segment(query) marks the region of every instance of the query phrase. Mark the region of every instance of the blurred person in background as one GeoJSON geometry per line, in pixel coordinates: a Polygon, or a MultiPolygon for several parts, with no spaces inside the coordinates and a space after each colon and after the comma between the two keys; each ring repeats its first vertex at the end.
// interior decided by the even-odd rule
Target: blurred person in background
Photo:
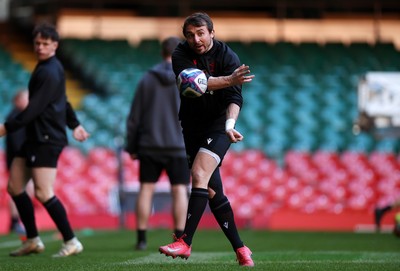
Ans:
{"type": "MultiPolygon", "coordinates": [[[[6,166],[8,171],[10,171],[12,161],[16,154],[21,148],[26,138],[25,128],[23,127],[13,133],[7,134],[5,142],[6,158],[6,166]]],[[[28,104],[29,100],[28,95],[28,90],[24,89],[17,91],[13,98],[13,108],[7,116],[6,121],[12,120],[14,118],[21,112],[25,109],[28,104]]],[[[25,235],[25,231],[23,227],[20,222],[18,211],[12,199],[9,203],[10,213],[10,220],[9,231],[14,232],[21,235],[25,235]]]]}
{"type": "Polygon", "coordinates": [[[375,208],[374,216],[376,228],[377,231],[380,231],[381,227],[381,221],[384,215],[388,212],[394,209],[400,208],[400,198],[398,199],[392,203],[386,205],[380,208],[379,207],[375,208]]]}
{"type": "Polygon", "coordinates": [[[174,258],[179,257],[187,259],[191,253],[192,239],[208,202],[210,208],[220,227],[230,242],[240,266],[254,266],[250,249],[244,245],[239,235],[230,203],[223,190],[220,168],[223,159],[231,144],[241,141],[244,137],[234,128],[243,102],[242,91],[242,84],[251,82],[255,75],[249,75],[250,71],[248,66],[241,64],[237,54],[224,43],[216,39],[212,19],[206,13],[194,13],[186,18],[182,30],[186,41],[179,44],[173,53],[172,58],[173,67],[176,77],[186,68],[196,68],[204,71],[208,79],[208,90],[199,98],[189,98],[181,95],[181,103],[179,115],[182,125],[185,144],[191,170],[192,184],[185,227],[183,235],[174,242],[159,248],[161,253],[174,258]]]}
{"type": "Polygon", "coordinates": [[[27,238],[19,248],[11,252],[9,256],[22,256],[34,253],[40,253],[44,251],[45,247],[40,237],[37,229],[32,201],[26,191],[26,185],[31,178],[33,182],[35,197],[42,203],[63,237],[64,242],[59,252],[52,256],[57,257],[64,257],[80,253],[84,248],[75,235],[70,225],[65,208],[61,202],[54,194],[54,184],[56,179],[58,159],[63,149],[68,143],[66,131],[66,126],[73,130],[73,137],[79,141],[84,141],[90,136],[79,122],[66,96],[66,86],[64,68],[56,56],[59,40],[59,36],[55,26],[48,24],[38,24],[33,31],[33,41],[34,49],[38,62],[32,74],[28,84],[29,100],[27,107],[14,118],[0,125],[0,137],[25,127],[26,133],[26,139],[21,149],[14,158],[11,165],[8,186],[8,191],[17,207],[20,218],[25,228],[27,238]]]}
{"type": "Polygon", "coordinates": [[[178,37],[170,37],[162,41],[161,48],[162,61],[146,72],[138,84],[127,121],[127,144],[125,149],[130,155],[132,159],[138,159],[140,164],[139,173],[140,188],[136,202],[137,228],[137,237],[136,250],[146,250],[146,233],[148,226],[148,221],[151,214],[153,197],[156,183],[164,170],[168,176],[171,185],[172,203],[172,211],[175,235],[180,237],[184,229],[188,200],[188,187],[190,180],[190,176],[180,123],[178,118],[179,106],[179,94],[176,84],[175,76],[172,69],[171,54],[180,41],[178,37]]]}

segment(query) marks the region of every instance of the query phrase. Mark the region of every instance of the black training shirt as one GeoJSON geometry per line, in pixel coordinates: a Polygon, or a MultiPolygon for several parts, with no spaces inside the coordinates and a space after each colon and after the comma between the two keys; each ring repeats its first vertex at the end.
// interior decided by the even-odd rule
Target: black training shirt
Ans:
{"type": "Polygon", "coordinates": [[[66,125],[72,129],[76,128],[79,124],[74,111],[71,106],[67,101],[65,87],[65,83],[64,70],[59,60],[54,56],[46,60],[39,62],[36,66],[33,72],[28,85],[29,93],[29,103],[25,110],[24,110],[13,119],[6,122],[5,125],[8,133],[15,131],[26,125],[27,142],[35,144],[42,143],[65,146],[67,144],[66,125]]]}
{"type": "MultiPolygon", "coordinates": [[[[184,133],[199,133],[218,130],[225,130],[226,111],[229,104],[234,103],[241,107],[243,102],[243,98],[241,93],[242,87],[240,84],[235,86],[213,91],[207,91],[203,96],[196,98],[188,98],[181,95],[181,105],[179,115],[184,133]]],[[[197,68],[204,71],[208,78],[210,76],[216,77],[221,76],[226,76],[232,74],[234,70],[240,66],[240,61],[236,53],[224,43],[215,39],[213,46],[207,53],[200,55],[196,54],[189,46],[187,41],[180,43],[174,51],[172,57],[173,67],[175,75],[178,76],[181,71],[187,68],[197,68]]]]}

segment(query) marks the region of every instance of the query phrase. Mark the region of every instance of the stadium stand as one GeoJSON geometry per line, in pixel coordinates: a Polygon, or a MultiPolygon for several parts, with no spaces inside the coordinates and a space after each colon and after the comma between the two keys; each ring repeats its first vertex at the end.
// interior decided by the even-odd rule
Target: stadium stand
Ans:
{"type": "MultiPolygon", "coordinates": [[[[26,88],[29,79],[30,73],[26,70],[23,67],[20,63],[13,59],[12,55],[0,43],[0,118],[4,120],[6,116],[11,108],[12,102],[11,104],[12,98],[19,89],[26,88]]],[[[0,139],[0,142],[3,143],[2,139],[0,139]]]]}
{"type": "MultiPolygon", "coordinates": [[[[252,105],[243,108],[243,115],[237,124],[248,131],[250,139],[244,142],[244,146],[237,147],[242,149],[262,147],[266,154],[275,159],[281,159],[287,150],[295,150],[314,151],[320,149],[335,151],[343,151],[348,149],[369,152],[376,147],[389,151],[398,149],[397,143],[392,140],[388,140],[378,143],[368,135],[353,136],[351,128],[357,116],[357,85],[359,77],[369,70],[391,71],[399,68],[399,54],[391,44],[352,44],[348,46],[341,44],[331,44],[321,45],[314,43],[297,44],[287,43],[270,44],[261,42],[247,43],[233,42],[229,44],[242,56],[242,61],[249,64],[257,78],[253,83],[245,86],[244,93],[246,102],[252,105]]],[[[75,69],[80,69],[82,73],[97,92],[97,96],[89,95],[83,101],[83,114],[96,117],[100,127],[109,128],[106,122],[113,126],[113,118],[124,118],[127,112],[121,112],[131,98],[138,79],[147,68],[157,61],[153,58],[158,49],[158,40],[147,40],[134,47],[123,41],[79,40],[68,39],[64,42],[63,53],[74,52],[68,55],[75,69]],[[100,112],[114,112],[105,116],[100,112]],[[106,110],[96,110],[102,107],[106,110]]],[[[105,129],[109,132],[108,139],[115,137],[110,129],[105,129]]],[[[112,140],[103,140],[103,142],[112,142],[112,140]]],[[[103,133],[100,137],[108,137],[103,133]]]]}
{"type": "MultiPolygon", "coordinates": [[[[399,143],[396,139],[377,139],[366,133],[355,135],[351,131],[357,113],[357,84],[360,76],[370,70],[391,71],[400,70],[400,53],[392,44],[386,43],[369,44],[365,43],[303,43],[229,42],[244,63],[249,64],[257,79],[244,87],[245,104],[236,128],[245,133],[245,142],[233,145],[231,152],[226,156],[224,174],[226,189],[241,225],[264,228],[285,228],[292,214],[342,214],[348,217],[340,222],[336,221],[338,229],[354,229],[354,225],[372,223],[370,216],[375,205],[390,202],[400,190],[400,180],[397,175],[400,168],[399,143]],[[364,214],[361,218],[353,214],[364,214]]],[[[57,191],[70,212],[74,215],[86,215],[112,214],[118,207],[115,191],[117,183],[118,158],[115,154],[116,138],[124,135],[125,121],[136,84],[144,71],[158,61],[158,40],[145,40],[134,46],[123,40],[75,39],[66,39],[62,44],[60,53],[70,61],[69,65],[94,91],[83,98],[77,114],[93,136],[86,142],[78,145],[71,139],[71,146],[62,154],[57,191]]],[[[7,111],[10,86],[24,82],[28,75],[0,46],[1,109],[0,115],[7,111]]],[[[137,185],[137,165],[123,153],[124,178],[126,187],[134,190],[137,185]]],[[[0,170],[0,190],[4,193],[6,178],[5,170],[0,170]]],[[[321,223],[322,227],[336,229],[333,225],[321,223]]],[[[311,222],[303,228],[318,227],[311,222]]]]}

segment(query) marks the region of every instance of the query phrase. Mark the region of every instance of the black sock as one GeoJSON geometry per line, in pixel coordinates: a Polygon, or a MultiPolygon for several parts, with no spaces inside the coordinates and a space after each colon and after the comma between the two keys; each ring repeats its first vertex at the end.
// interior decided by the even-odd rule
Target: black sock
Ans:
{"type": "Polygon", "coordinates": [[[56,196],[54,196],[43,204],[52,219],[61,233],[63,237],[64,242],[71,240],[75,236],[73,232],[67,217],[67,214],[65,209],[61,202],[60,202],[56,196]]]}
{"type": "Polygon", "coordinates": [[[185,236],[183,239],[189,246],[192,244],[192,240],[195,232],[208,202],[208,190],[200,188],[192,188],[188,206],[187,217],[186,223],[184,231],[185,236]]]}
{"type": "Polygon", "coordinates": [[[144,242],[146,242],[146,230],[139,230],[138,228],[137,233],[137,243],[144,242]]]}
{"type": "Polygon", "coordinates": [[[184,231],[182,230],[175,229],[174,232],[175,237],[178,238],[179,238],[183,235],[184,231]]]}
{"type": "Polygon", "coordinates": [[[243,247],[243,243],[239,236],[234,217],[233,211],[229,202],[227,198],[223,197],[222,199],[216,201],[211,199],[209,204],[214,216],[216,219],[219,225],[230,242],[235,252],[239,247],[243,247]]]}
{"type": "Polygon", "coordinates": [[[382,213],[386,213],[386,212],[391,210],[392,209],[392,205],[388,205],[386,206],[381,209],[382,213]]]}
{"type": "Polygon", "coordinates": [[[38,232],[35,221],[35,217],[33,204],[31,199],[27,193],[25,192],[24,192],[19,195],[15,196],[12,197],[20,216],[20,218],[25,228],[27,238],[33,238],[38,236],[38,232]]]}
{"type": "Polygon", "coordinates": [[[11,217],[11,221],[10,226],[11,228],[18,224],[19,222],[19,218],[17,217],[11,217]]]}

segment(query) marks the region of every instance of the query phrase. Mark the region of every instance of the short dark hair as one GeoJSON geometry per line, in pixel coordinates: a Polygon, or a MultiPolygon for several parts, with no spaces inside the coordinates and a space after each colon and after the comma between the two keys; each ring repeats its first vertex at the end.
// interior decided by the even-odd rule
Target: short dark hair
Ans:
{"type": "Polygon", "coordinates": [[[58,42],[60,40],[59,35],[57,31],[55,26],[49,23],[41,23],[37,25],[36,25],[32,33],[34,39],[39,33],[43,38],[47,39],[51,39],[52,41],[56,41],[58,42]]]}
{"type": "Polygon", "coordinates": [[[161,46],[161,53],[164,58],[172,55],[172,53],[176,47],[181,41],[178,37],[169,37],[162,41],[161,46]]]}
{"type": "Polygon", "coordinates": [[[209,15],[203,12],[196,12],[198,13],[194,13],[186,18],[183,25],[182,30],[183,30],[183,34],[186,38],[186,30],[187,26],[191,25],[197,27],[206,26],[208,30],[210,33],[214,30],[213,23],[212,19],[209,16],[209,15]]]}

